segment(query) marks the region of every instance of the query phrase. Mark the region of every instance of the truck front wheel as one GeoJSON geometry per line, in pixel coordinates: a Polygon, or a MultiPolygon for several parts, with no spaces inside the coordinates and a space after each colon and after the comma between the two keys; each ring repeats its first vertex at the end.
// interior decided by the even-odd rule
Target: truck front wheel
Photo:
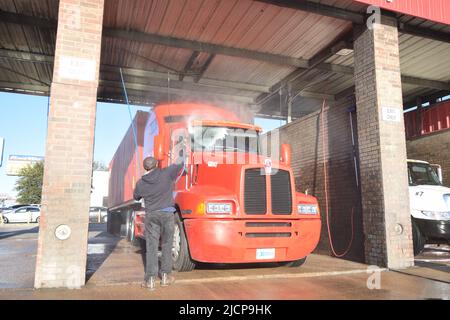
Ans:
{"type": "Polygon", "coordinates": [[[423,251],[425,246],[426,240],[425,236],[422,233],[417,225],[413,220],[412,222],[412,228],[413,244],[414,256],[418,255],[423,251]]]}
{"type": "Polygon", "coordinates": [[[141,242],[139,238],[136,236],[135,227],[135,213],[133,212],[132,211],[128,227],[127,237],[130,242],[133,246],[141,246],[141,242]]]}
{"type": "Polygon", "coordinates": [[[190,271],[195,268],[195,264],[190,257],[190,255],[186,236],[184,230],[183,223],[177,213],[175,213],[175,223],[173,245],[172,251],[173,265],[173,269],[180,272],[190,271]]]}
{"type": "Polygon", "coordinates": [[[306,258],[308,257],[304,257],[304,258],[297,260],[285,263],[284,266],[291,267],[299,267],[303,265],[306,261],[306,258]]]}

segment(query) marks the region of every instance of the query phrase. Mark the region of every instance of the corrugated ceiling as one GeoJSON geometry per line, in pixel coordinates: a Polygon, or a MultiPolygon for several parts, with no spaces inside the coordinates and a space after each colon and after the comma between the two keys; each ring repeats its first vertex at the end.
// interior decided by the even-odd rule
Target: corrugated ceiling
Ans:
{"type": "MultiPolygon", "coordinates": [[[[104,26],[212,43],[225,46],[305,59],[309,59],[326,47],[336,39],[352,31],[351,22],[249,0],[105,0],[104,26]]],[[[182,84],[176,81],[193,54],[192,50],[106,37],[103,40],[101,60],[102,65],[115,66],[101,73],[99,96],[102,100],[121,99],[120,87],[109,84],[118,80],[118,66],[158,73],[156,79],[127,74],[126,80],[137,84],[130,90],[133,101],[150,103],[166,99],[167,95],[160,90],[152,91],[154,87],[163,87],[168,84],[173,88],[184,90],[197,86],[192,79],[201,74],[200,84],[205,93],[218,93],[222,98],[226,95],[254,99],[295,70],[295,67],[218,54],[213,57],[206,53],[198,54],[182,84]],[[247,85],[246,90],[239,90],[235,85],[229,88],[213,84],[215,80],[226,83],[247,85]],[[211,57],[211,63],[201,75],[202,68],[211,57]],[[168,83],[167,77],[174,81],[168,83]]],[[[450,82],[450,44],[409,35],[400,34],[401,72],[407,76],[450,82]]],[[[54,54],[56,29],[0,22],[0,49],[38,53],[50,56],[54,54]]],[[[0,87],[6,88],[8,84],[28,84],[46,94],[45,87],[51,83],[52,62],[39,63],[18,59],[0,58],[0,87]]],[[[0,10],[4,11],[53,20],[57,19],[59,0],[0,0],[0,10]]],[[[354,78],[350,75],[330,73],[326,80],[310,84],[306,91],[335,95],[352,86],[354,78]]],[[[350,0],[313,0],[320,3],[359,12],[365,11],[365,7],[350,0]]],[[[401,16],[401,21],[428,27],[433,30],[449,30],[446,26],[432,23],[416,18],[401,16]]],[[[311,111],[316,100],[300,96],[296,101],[299,112],[311,111]]],[[[353,63],[353,54],[344,57],[335,55],[325,62],[351,67],[353,63]]],[[[404,96],[410,96],[415,92],[431,93],[439,91],[416,86],[404,85],[404,96]]],[[[270,108],[266,112],[275,112],[277,104],[270,108]]]]}

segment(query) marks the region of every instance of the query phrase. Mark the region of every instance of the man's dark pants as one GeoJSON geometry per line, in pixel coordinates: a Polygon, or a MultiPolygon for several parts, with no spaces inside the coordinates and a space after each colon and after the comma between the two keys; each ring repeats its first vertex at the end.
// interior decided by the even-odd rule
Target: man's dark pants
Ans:
{"type": "Polygon", "coordinates": [[[146,261],[145,280],[148,280],[149,278],[158,276],[158,251],[159,241],[161,237],[161,248],[162,252],[161,263],[161,274],[166,273],[170,274],[172,270],[172,250],[174,231],[174,216],[173,212],[157,211],[146,213],[145,218],[146,251],[146,261]]]}

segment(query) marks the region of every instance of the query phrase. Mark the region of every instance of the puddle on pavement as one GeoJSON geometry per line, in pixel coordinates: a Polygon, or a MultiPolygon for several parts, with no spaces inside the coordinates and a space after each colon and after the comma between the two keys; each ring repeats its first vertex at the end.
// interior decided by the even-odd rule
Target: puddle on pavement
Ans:
{"type": "Polygon", "coordinates": [[[100,243],[101,244],[88,244],[87,254],[89,255],[96,254],[105,254],[110,253],[113,249],[114,248],[110,245],[108,245],[100,243]]]}

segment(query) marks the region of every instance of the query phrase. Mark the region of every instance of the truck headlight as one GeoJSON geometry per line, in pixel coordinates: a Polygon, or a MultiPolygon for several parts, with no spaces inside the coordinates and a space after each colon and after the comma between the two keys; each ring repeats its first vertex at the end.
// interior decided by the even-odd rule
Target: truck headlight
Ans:
{"type": "Polygon", "coordinates": [[[314,215],[318,213],[318,206],[315,204],[298,204],[298,213],[301,214],[307,214],[314,215]]]}
{"type": "Polygon", "coordinates": [[[209,202],[211,203],[207,203],[207,213],[210,214],[231,214],[232,212],[232,203],[221,203],[209,202]]]}
{"type": "Polygon", "coordinates": [[[428,217],[433,218],[431,219],[441,220],[445,220],[450,219],[450,212],[445,212],[427,211],[421,211],[421,213],[428,217]]]}

